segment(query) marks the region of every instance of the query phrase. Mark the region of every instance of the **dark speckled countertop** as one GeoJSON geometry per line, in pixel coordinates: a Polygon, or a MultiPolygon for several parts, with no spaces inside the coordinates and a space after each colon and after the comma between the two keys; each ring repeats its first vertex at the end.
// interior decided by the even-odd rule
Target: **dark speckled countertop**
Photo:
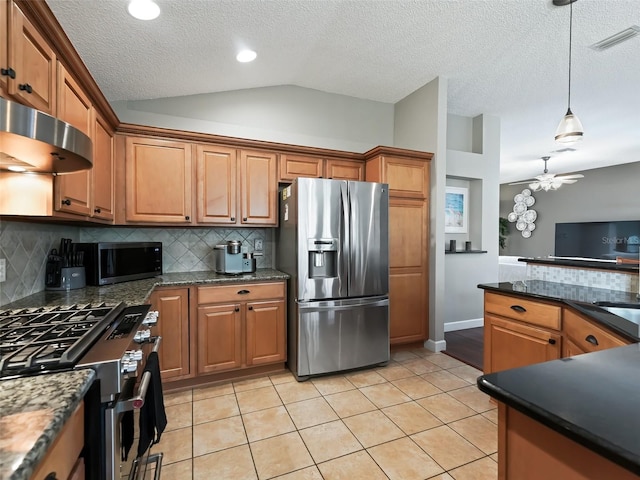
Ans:
{"type": "Polygon", "coordinates": [[[487,394],[638,475],[640,475],[640,343],[628,346],[620,347],[493,373],[478,378],[478,387],[487,394]]]}
{"type": "Polygon", "coordinates": [[[34,469],[42,459],[67,420],[79,405],[92,383],[96,373],[91,368],[73,371],[0,381],[0,480],[28,480],[34,469]]]}

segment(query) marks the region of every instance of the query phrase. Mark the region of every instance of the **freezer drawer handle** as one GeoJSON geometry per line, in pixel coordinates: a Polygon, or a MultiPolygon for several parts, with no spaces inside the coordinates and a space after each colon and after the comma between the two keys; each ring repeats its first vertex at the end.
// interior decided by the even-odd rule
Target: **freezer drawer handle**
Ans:
{"type": "Polygon", "coordinates": [[[526,309],[523,307],[519,305],[512,305],[510,308],[517,312],[522,313],[526,312],[526,309]]]}
{"type": "Polygon", "coordinates": [[[250,293],[250,290],[243,290],[245,289],[238,291],[237,294],[241,295],[245,295],[250,293]]]}
{"type": "Polygon", "coordinates": [[[588,342],[596,346],[600,345],[599,344],[598,341],[596,337],[590,334],[584,339],[588,342]]]}
{"type": "Polygon", "coordinates": [[[348,310],[359,307],[375,307],[388,306],[389,301],[385,299],[374,303],[370,303],[361,305],[347,305],[315,306],[306,306],[302,304],[299,305],[300,310],[305,312],[324,311],[331,311],[348,310]]]}

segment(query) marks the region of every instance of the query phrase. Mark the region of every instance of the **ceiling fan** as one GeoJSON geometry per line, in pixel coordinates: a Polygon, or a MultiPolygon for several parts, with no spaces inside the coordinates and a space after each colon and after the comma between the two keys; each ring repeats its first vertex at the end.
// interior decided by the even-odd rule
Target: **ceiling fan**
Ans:
{"type": "Polygon", "coordinates": [[[576,183],[578,178],[584,178],[583,174],[577,174],[558,176],[548,173],[547,162],[550,158],[550,156],[541,157],[545,165],[543,174],[535,177],[535,179],[520,182],[510,183],[509,185],[529,184],[529,187],[534,191],[545,190],[543,191],[556,190],[564,184],[571,184],[576,183]]]}

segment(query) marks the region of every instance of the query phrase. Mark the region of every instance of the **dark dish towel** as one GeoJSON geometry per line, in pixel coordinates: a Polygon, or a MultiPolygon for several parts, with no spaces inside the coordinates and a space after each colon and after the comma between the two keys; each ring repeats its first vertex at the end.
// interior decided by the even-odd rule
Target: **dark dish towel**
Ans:
{"type": "Polygon", "coordinates": [[[129,452],[133,444],[134,438],[134,418],[133,411],[128,411],[123,413],[121,420],[121,455],[122,461],[127,461],[129,452]]]}
{"type": "Polygon", "coordinates": [[[148,355],[144,372],[149,372],[151,376],[143,406],[140,411],[140,436],[138,448],[138,457],[142,457],[151,445],[159,442],[162,434],[167,424],[167,420],[164,405],[159,363],[159,358],[157,352],[153,352],[148,355]]]}

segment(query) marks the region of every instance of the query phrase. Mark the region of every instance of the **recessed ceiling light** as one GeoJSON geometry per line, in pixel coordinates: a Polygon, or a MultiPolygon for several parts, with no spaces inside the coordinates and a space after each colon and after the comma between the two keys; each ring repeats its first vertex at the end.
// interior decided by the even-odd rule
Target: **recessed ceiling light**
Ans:
{"type": "Polygon", "coordinates": [[[9,166],[6,168],[10,171],[17,172],[25,172],[26,170],[26,168],[19,166],[11,165],[13,166],[9,166]]]}
{"type": "Polygon", "coordinates": [[[131,0],[128,6],[128,12],[135,18],[142,20],[152,20],[158,17],[160,13],[160,9],[158,5],[152,0],[131,0]]]}
{"type": "Polygon", "coordinates": [[[257,56],[256,52],[252,50],[243,50],[237,54],[236,58],[238,62],[245,63],[253,61],[257,56]]]}

